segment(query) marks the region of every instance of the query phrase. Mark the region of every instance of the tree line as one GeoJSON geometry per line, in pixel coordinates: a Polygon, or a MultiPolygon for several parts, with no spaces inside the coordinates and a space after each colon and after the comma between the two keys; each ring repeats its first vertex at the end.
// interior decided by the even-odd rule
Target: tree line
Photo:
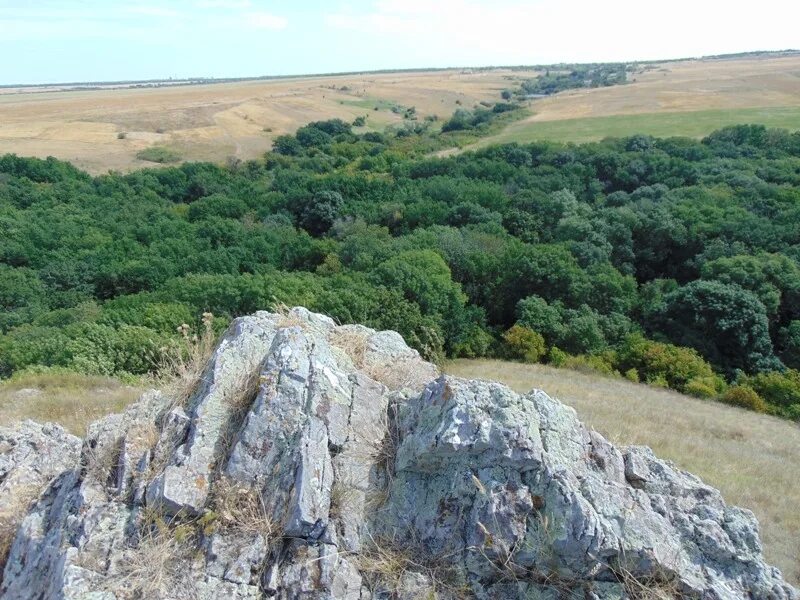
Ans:
{"type": "MultiPolygon", "coordinates": [[[[396,330],[429,358],[499,356],[596,371],[800,419],[800,134],[748,125],[725,128],[701,140],[636,136],[574,146],[547,142],[495,146],[446,158],[430,157],[427,150],[465,133],[458,127],[440,132],[427,128],[355,134],[348,123],[334,120],[312,123],[276,141],[275,149],[260,160],[223,166],[201,163],[93,177],[62,161],[0,156],[0,377],[29,369],[66,368],[89,373],[136,375],[150,371],[180,343],[183,323],[199,330],[202,312],[214,313],[219,328],[230,318],[280,303],[305,305],[340,320],[396,330]]],[[[517,109],[500,107],[453,116],[465,128],[485,128],[517,109]]]]}

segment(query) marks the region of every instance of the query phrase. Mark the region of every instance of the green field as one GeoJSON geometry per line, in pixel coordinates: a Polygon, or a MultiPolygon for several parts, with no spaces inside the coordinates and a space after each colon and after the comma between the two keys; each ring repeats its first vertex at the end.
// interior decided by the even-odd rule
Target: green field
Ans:
{"type": "Polygon", "coordinates": [[[752,108],[725,110],[709,110],[685,112],[668,112],[620,115],[552,121],[521,121],[513,123],[497,135],[484,138],[479,145],[514,142],[524,143],[539,140],[544,140],[579,143],[599,140],[608,137],[621,137],[639,133],[660,137],[683,136],[698,138],[724,126],[743,123],[758,124],[795,130],[800,129],[800,107],[776,107],[772,108],[752,108]]]}
{"type": "Polygon", "coordinates": [[[401,107],[398,103],[393,101],[377,98],[363,98],[365,99],[351,100],[341,100],[338,102],[342,105],[374,110],[374,109],[381,110],[390,110],[394,107],[401,107]]]}

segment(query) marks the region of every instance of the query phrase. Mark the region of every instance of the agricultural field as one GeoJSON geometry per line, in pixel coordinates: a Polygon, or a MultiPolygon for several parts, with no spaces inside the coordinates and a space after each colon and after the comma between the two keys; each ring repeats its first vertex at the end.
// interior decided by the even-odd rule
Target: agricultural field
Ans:
{"type": "MultiPolygon", "coordinates": [[[[349,122],[358,116],[367,116],[365,130],[381,130],[389,125],[402,123],[405,110],[414,106],[418,118],[435,115],[447,119],[458,107],[471,108],[481,102],[496,102],[502,90],[518,88],[522,81],[538,76],[538,72],[497,68],[489,70],[449,70],[304,77],[147,88],[129,87],[69,90],[52,87],[0,89],[0,152],[39,157],[53,156],[70,162],[94,175],[112,170],[125,172],[166,162],[197,161],[224,162],[229,159],[254,159],[270,149],[275,136],[292,132],[310,121],[339,118],[349,122]]],[[[582,142],[634,134],[703,136],[723,126],[745,122],[792,129],[800,128],[800,56],[774,56],[668,62],[643,66],[629,75],[629,85],[572,90],[528,102],[531,115],[480,141],[478,145],[539,140],[582,142]]]]}
{"type": "Polygon", "coordinates": [[[662,112],[546,121],[526,120],[514,122],[497,135],[481,141],[478,145],[483,146],[493,143],[525,143],[538,140],[579,143],[596,141],[608,137],[624,137],[636,134],[643,134],[659,137],[686,136],[700,139],[715,130],[728,126],[745,123],[795,130],[800,129],[800,106],[794,107],[770,107],[731,109],[720,109],[685,112],[662,112]]]}
{"type": "Polygon", "coordinates": [[[618,445],[640,444],[650,446],[656,454],[699,476],[707,483],[721,490],[727,502],[753,510],[759,520],[765,555],[778,566],[790,581],[800,582],[800,519],[795,504],[800,492],[800,429],[796,424],[764,415],[756,415],[737,408],[619,379],[546,366],[489,360],[458,360],[447,363],[445,371],[458,377],[497,380],[523,394],[537,387],[574,408],[582,421],[618,445]]]}
{"type": "Polygon", "coordinates": [[[724,126],[743,123],[754,123],[794,130],[800,128],[800,55],[776,57],[754,57],[730,59],[707,59],[653,64],[629,75],[629,85],[573,90],[530,102],[532,116],[512,124],[498,134],[480,141],[481,146],[497,143],[542,140],[573,142],[595,141],[610,136],[624,136],[641,133],[657,136],[680,136],[701,137],[724,126]]]}
{"type": "Polygon", "coordinates": [[[420,119],[433,114],[446,119],[460,106],[470,108],[478,102],[498,101],[502,89],[518,87],[521,80],[536,76],[536,72],[497,69],[406,72],[277,79],[152,88],[130,88],[62,91],[54,88],[24,88],[0,90],[0,154],[13,153],[23,156],[54,157],[69,161],[94,175],[112,170],[126,172],[156,163],[195,160],[222,162],[232,157],[244,160],[256,158],[269,149],[275,136],[291,132],[311,121],[338,118],[351,122],[356,116],[367,115],[366,129],[383,129],[389,124],[403,122],[403,110],[414,106],[420,119]],[[149,148],[156,148],[155,156],[175,156],[175,161],[147,160],[149,148]]]}

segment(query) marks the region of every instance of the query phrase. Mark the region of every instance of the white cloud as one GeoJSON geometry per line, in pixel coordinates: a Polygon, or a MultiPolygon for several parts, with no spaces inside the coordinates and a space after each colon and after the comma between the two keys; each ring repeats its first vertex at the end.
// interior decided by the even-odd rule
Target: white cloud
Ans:
{"type": "Polygon", "coordinates": [[[252,3],[251,0],[201,0],[195,4],[198,8],[207,9],[209,8],[214,9],[225,9],[229,10],[246,9],[252,7],[252,3]]]}
{"type": "Polygon", "coordinates": [[[251,0],[193,0],[169,4],[141,3],[130,0],[118,3],[83,3],[68,7],[63,3],[44,1],[40,4],[9,6],[0,1],[0,41],[9,42],[16,41],[90,40],[124,39],[147,43],[155,39],[170,39],[176,42],[186,36],[194,36],[203,29],[230,33],[285,29],[288,25],[288,18],[254,9],[251,0]]]}
{"type": "Polygon", "coordinates": [[[380,36],[384,44],[394,44],[397,51],[407,50],[416,59],[431,64],[515,64],[537,62],[621,60],[666,58],[759,49],[787,48],[799,45],[795,26],[800,19],[800,3],[777,0],[761,0],[757,7],[749,0],[673,0],[669,5],[637,0],[495,0],[491,2],[478,0],[377,0],[366,11],[340,10],[326,15],[325,22],[331,28],[349,30],[356,34],[380,36]]]}
{"type": "Polygon", "coordinates": [[[179,16],[181,13],[177,10],[156,6],[141,6],[133,5],[122,8],[124,12],[136,15],[155,17],[170,18],[179,16]]]}
{"type": "Polygon", "coordinates": [[[288,26],[288,19],[284,17],[264,12],[249,12],[242,16],[242,24],[250,28],[257,29],[279,30],[284,29],[288,26]]]}

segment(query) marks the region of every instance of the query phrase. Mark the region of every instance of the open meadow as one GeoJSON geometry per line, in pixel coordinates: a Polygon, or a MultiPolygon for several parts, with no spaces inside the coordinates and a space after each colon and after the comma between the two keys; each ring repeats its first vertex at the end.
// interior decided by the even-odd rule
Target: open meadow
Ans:
{"type": "Polygon", "coordinates": [[[524,364],[490,360],[457,360],[446,364],[445,371],[458,377],[497,380],[523,394],[536,387],[576,409],[581,420],[618,445],[649,445],[656,454],[699,476],[707,483],[721,490],[727,502],[752,510],[759,519],[766,558],[781,568],[789,581],[800,582],[800,517],[796,505],[800,492],[800,430],[797,424],[710,401],[695,399],[673,392],[621,380],[536,364],[524,364]]]}
{"type": "Polygon", "coordinates": [[[796,130],[800,127],[800,56],[758,57],[695,60],[659,63],[629,75],[629,85],[573,90],[530,102],[531,116],[511,124],[499,134],[481,140],[480,146],[497,143],[543,140],[578,142],[594,141],[611,136],[624,136],[641,133],[657,136],[678,136],[701,137],[716,129],[732,124],[753,123],[796,130]]]}
{"type": "Polygon", "coordinates": [[[427,71],[291,78],[151,88],[129,88],[67,91],[33,88],[0,91],[0,152],[39,157],[55,156],[94,174],[115,170],[124,172],[155,164],[136,157],[138,153],[152,147],[167,149],[179,159],[223,162],[229,158],[254,159],[270,149],[273,139],[312,121],[339,118],[349,122],[358,116],[367,116],[366,129],[381,129],[392,123],[402,123],[404,110],[413,106],[420,119],[430,115],[449,117],[459,105],[470,108],[481,101],[497,102],[502,89],[518,87],[520,80],[535,76],[535,72],[497,69],[427,71]]]}

